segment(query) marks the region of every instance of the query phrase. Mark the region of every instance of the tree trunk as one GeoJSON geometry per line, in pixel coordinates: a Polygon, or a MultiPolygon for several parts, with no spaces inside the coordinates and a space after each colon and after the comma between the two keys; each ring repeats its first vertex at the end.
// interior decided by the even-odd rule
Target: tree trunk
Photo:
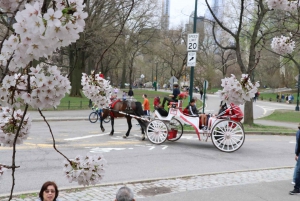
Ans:
{"type": "Polygon", "coordinates": [[[70,96],[73,97],[82,97],[81,92],[81,84],[82,70],[84,66],[84,52],[80,50],[78,50],[77,54],[77,59],[75,59],[74,54],[74,53],[71,49],[70,54],[70,64],[74,64],[70,66],[73,66],[70,78],[71,84],[71,91],[70,96]],[[75,60],[74,62],[74,58],[75,60]]]}
{"type": "MultiPolygon", "coordinates": [[[[126,57],[124,57],[122,71],[121,84],[121,88],[125,88],[126,74],[126,57]]],[[[119,83],[117,83],[117,86],[119,86],[119,83]]]]}
{"type": "Polygon", "coordinates": [[[244,124],[253,125],[254,121],[253,123],[253,102],[251,101],[247,101],[244,106],[244,124]]]}

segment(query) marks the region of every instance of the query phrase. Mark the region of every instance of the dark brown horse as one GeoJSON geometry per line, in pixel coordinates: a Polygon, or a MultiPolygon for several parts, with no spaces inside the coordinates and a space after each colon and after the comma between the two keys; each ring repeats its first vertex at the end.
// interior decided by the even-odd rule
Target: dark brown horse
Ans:
{"type": "MultiPolygon", "coordinates": [[[[119,111],[125,112],[125,113],[137,116],[139,116],[143,115],[143,112],[142,107],[140,102],[135,102],[131,101],[128,105],[127,101],[119,101],[114,104],[115,103],[111,103],[113,108],[109,108],[112,110],[109,110],[104,108],[103,111],[103,115],[100,120],[100,127],[103,133],[105,130],[103,126],[103,119],[110,115],[111,117],[111,123],[112,129],[110,133],[110,135],[114,135],[114,118],[117,117],[124,117],[127,119],[128,129],[126,133],[123,137],[126,138],[129,136],[130,131],[132,127],[132,125],[131,121],[132,117],[128,115],[120,114],[119,111]],[[129,105],[130,107],[127,106],[129,105]]],[[[142,120],[137,119],[142,129],[142,140],[146,139],[145,138],[145,135],[144,131],[146,128],[146,122],[140,121],[142,120]]]]}

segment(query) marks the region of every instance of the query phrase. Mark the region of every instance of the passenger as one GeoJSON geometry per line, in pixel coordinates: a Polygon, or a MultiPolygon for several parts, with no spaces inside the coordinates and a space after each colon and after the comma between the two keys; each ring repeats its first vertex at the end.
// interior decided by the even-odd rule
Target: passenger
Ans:
{"type": "Polygon", "coordinates": [[[199,114],[198,110],[197,109],[195,103],[196,105],[196,103],[195,99],[191,99],[190,103],[189,104],[185,109],[187,112],[188,110],[188,114],[192,116],[199,116],[199,121],[200,129],[206,130],[207,128],[207,115],[205,114],[199,114]]]}
{"type": "Polygon", "coordinates": [[[155,97],[154,100],[153,105],[156,110],[159,106],[160,104],[160,98],[159,97],[155,97]]]}

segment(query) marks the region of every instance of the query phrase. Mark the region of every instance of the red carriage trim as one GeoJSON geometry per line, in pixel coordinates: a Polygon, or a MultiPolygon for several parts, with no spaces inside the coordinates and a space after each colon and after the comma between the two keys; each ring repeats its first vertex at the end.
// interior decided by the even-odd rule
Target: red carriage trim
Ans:
{"type": "Polygon", "coordinates": [[[180,118],[184,120],[186,122],[188,122],[192,127],[193,125],[194,130],[195,130],[197,135],[198,135],[199,140],[202,140],[200,138],[200,134],[197,127],[194,125],[193,124],[193,123],[187,120],[184,116],[185,115],[180,115],[180,118]]]}

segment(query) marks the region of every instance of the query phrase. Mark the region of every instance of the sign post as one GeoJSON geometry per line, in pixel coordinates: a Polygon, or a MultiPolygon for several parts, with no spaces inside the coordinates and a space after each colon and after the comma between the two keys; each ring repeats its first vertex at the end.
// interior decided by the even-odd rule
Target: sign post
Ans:
{"type": "MultiPolygon", "coordinates": [[[[189,34],[188,37],[187,47],[187,51],[198,51],[198,47],[199,35],[200,34],[196,33],[197,15],[197,6],[198,0],[195,0],[194,20],[193,25],[193,33],[195,34],[189,34]]],[[[191,100],[193,96],[193,90],[194,70],[194,66],[191,66],[190,79],[189,101],[190,100],[191,100]]]]}
{"type": "Polygon", "coordinates": [[[199,37],[199,33],[195,33],[195,32],[192,34],[188,34],[187,47],[187,51],[198,51],[198,45],[199,37]]]}
{"type": "Polygon", "coordinates": [[[203,84],[204,88],[203,86],[203,107],[202,105],[203,111],[202,112],[204,113],[205,106],[206,92],[206,91],[208,87],[208,82],[206,79],[203,84]]]}
{"type": "Polygon", "coordinates": [[[188,52],[187,62],[187,66],[190,67],[197,65],[196,64],[196,52],[188,52]]]}

